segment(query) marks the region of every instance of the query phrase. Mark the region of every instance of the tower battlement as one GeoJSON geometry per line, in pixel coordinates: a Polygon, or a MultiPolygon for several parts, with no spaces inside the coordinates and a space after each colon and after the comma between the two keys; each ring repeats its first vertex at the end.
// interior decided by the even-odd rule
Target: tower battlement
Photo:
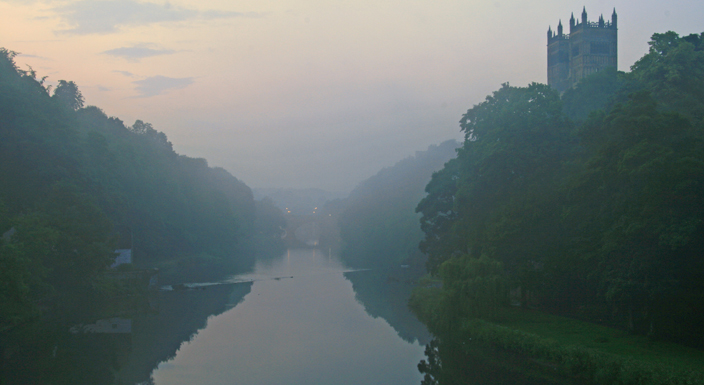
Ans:
{"type": "Polygon", "coordinates": [[[548,84],[562,93],[576,84],[582,79],[602,69],[609,67],[617,67],[617,15],[614,8],[610,21],[605,20],[602,14],[596,22],[588,22],[586,8],[582,10],[581,19],[578,23],[572,14],[569,23],[569,34],[564,34],[561,20],[557,27],[557,31],[548,30],[548,84]]]}

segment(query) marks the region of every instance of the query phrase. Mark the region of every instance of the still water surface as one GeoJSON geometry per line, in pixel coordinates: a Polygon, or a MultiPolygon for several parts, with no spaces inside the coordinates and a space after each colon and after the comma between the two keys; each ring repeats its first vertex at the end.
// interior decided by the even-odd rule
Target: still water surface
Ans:
{"type": "Polygon", "coordinates": [[[254,281],[249,292],[240,303],[229,310],[208,319],[207,326],[181,345],[173,358],[160,363],[151,374],[156,385],[201,384],[415,384],[419,384],[422,378],[417,369],[418,362],[424,358],[424,347],[416,341],[405,342],[384,319],[371,317],[356,299],[352,284],[343,274],[370,274],[366,271],[350,272],[337,258],[319,250],[295,249],[288,251],[279,258],[258,263],[253,273],[234,277],[230,281],[254,281]]]}

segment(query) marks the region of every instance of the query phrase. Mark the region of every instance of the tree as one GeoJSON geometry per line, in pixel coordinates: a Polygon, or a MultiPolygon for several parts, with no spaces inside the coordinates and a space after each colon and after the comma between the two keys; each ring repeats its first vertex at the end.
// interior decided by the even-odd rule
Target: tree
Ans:
{"type": "MultiPolygon", "coordinates": [[[[704,344],[701,326],[704,312],[704,181],[704,35],[679,36],[673,32],[653,35],[649,53],[639,60],[628,74],[604,71],[581,82],[576,88],[565,93],[562,105],[557,94],[544,85],[534,84],[520,89],[506,85],[466,112],[460,123],[466,139],[456,158],[435,175],[426,188],[428,194],[418,205],[425,237],[420,247],[429,254],[429,270],[441,277],[444,283],[423,322],[429,325],[449,324],[473,315],[469,310],[462,312],[462,304],[472,302],[475,283],[471,270],[481,257],[500,262],[512,287],[520,287],[523,295],[528,291],[542,293],[539,299],[553,308],[617,324],[637,333],[661,336],[689,343],[704,344]],[[581,123],[576,130],[566,117],[563,109],[581,123]],[[453,297],[458,297],[454,305],[443,304],[453,297]]],[[[424,303],[420,295],[413,304],[424,303]]]]}
{"type": "MultiPolygon", "coordinates": [[[[579,220],[593,225],[592,229],[584,228],[584,233],[589,235],[590,253],[595,254],[604,297],[625,321],[627,329],[642,332],[657,332],[658,325],[682,310],[673,309],[674,298],[684,298],[683,287],[697,287],[696,281],[702,280],[701,268],[703,264],[699,255],[702,246],[704,209],[704,154],[701,129],[694,127],[689,119],[676,113],[664,112],[647,90],[632,95],[628,103],[616,106],[608,115],[595,115],[581,130],[582,141],[591,154],[571,188],[574,206],[573,212],[582,213],[579,220]]],[[[697,291],[700,298],[704,293],[697,291]]]]}
{"type": "Polygon", "coordinates": [[[475,258],[463,254],[452,258],[441,265],[440,274],[444,285],[443,289],[448,293],[449,302],[446,306],[457,309],[461,313],[460,317],[471,318],[480,318],[495,319],[498,315],[500,308],[508,304],[508,287],[505,277],[505,271],[502,263],[485,256],[475,258]]]}
{"type": "Polygon", "coordinates": [[[154,129],[151,123],[144,122],[140,120],[136,120],[134,124],[130,129],[133,132],[142,135],[149,138],[155,142],[171,150],[173,149],[172,143],[168,139],[166,135],[162,132],[158,131],[154,129]]]}
{"type": "Polygon", "coordinates": [[[286,220],[282,210],[278,208],[270,197],[267,196],[259,201],[255,202],[256,211],[255,224],[255,231],[266,238],[280,238],[284,232],[286,227],[286,220]]]}
{"type": "Polygon", "coordinates": [[[35,314],[37,310],[31,299],[30,284],[32,278],[29,262],[12,242],[12,235],[15,229],[10,226],[11,221],[1,200],[0,203],[0,331],[18,324],[35,314]]]}
{"type": "MultiPolygon", "coordinates": [[[[417,205],[416,212],[421,214],[421,229],[425,235],[419,246],[420,250],[428,256],[426,268],[429,273],[434,275],[438,273],[439,266],[455,253],[460,251],[461,244],[452,231],[452,227],[456,220],[458,214],[455,207],[455,194],[457,190],[457,180],[459,176],[459,170],[460,160],[456,158],[447,162],[442,170],[433,173],[431,180],[425,188],[427,195],[417,205]]],[[[463,156],[460,151],[459,157],[463,156]]]]}
{"type": "Polygon", "coordinates": [[[383,169],[373,176],[359,184],[344,202],[345,207],[338,219],[341,238],[344,242],[342,257],[345,262],[353,266],[366,267],[409,265],[421,265],[423,257],[418,250],[418,243],[423,236],[415,209],[424,194],[424,189],[434,172],[455,156],[458,143],[454,141],[447,141],[437,145],[430,145],[426,151],[419,151],[413,156],[400,161],[393,166],[383,169]]]}
{"type": "Polygon", "coordinates": [[[617,100],[614,100],[621,95],[619,93],[627,81],[627,76],[622,72],[617,72],[615,67],[608,67],[593,74],[581,80],[577,85],[565,91],[562,97],[564,108],[564,112],[567,117],[576,122],[583,122],[591,112],[599,110],[609,110],[617,100]]]}
{"type": "Polygon", "coordinates": [[[136,120],[132,127],[130,127],[130,130],[135,133],[142,135],[145,135],[154,131],[153,126],[152,127],[151,123],[146,123],[141,120],[136,120]]]}
{"type": "Polygon", "coordinates": [[[677,33],[670,31],[665,33],[657,33],[653,35],[649,43],[650,48],[648,53],[636,62],[632,67],[632,77],[646,89],[651,91],[655,100],[662,104],[666,109],[675,111],[687,117],[691,117],[700,122],[704,119],[704,33],[698,35],[694,34],[681,38],[677,33]]]}
{"type": "Polygon", "coordinates": [[[75,83],[72,81],[59,80],[59,84],[57,86],[54,91],[53,97],[69,108],[75,111],[83,107],[84,105],[84,98],[82,94],[75,83]]]}
{"type": "Polygon", "coordinates": [[[421,223],[426,235],[420,247],[429,254],[429,271],[436,272],[441,263],[456,254],[468,254],[475,258],[483,254],[502,262],[518,285],[534,287],[535,273],[550,251],[548,246],[558,226],[555,196],[563,162],[574,147],[571,124],[561,112],[562,107],[558,93],[546,85],[532,84],[527,87],[514,87],[504,84],[501,88],[465,114],[460,122],[465,135],[465,142],[456,159],[448,163],[442,171],[436,173],[426,189],[428,196],[419,203],[417,210],[422,213],[421,223]]]}

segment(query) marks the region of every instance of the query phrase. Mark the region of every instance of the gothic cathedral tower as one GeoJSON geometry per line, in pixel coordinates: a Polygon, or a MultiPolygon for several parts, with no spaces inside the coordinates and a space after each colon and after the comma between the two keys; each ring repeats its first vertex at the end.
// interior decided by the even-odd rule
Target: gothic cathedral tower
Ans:
{"type": "Polygon", "coordinates": [[[556,34],[548,28],[548,84],[561,93],[577,84],[580,80],[602,69],[609,67],[617,67],[617,15],[614,9],[610,22],[604,20],[601,15],[598,22],[588,22],[585,7],[581,16],[581,22],[576,22],[573,14],[570,20],[569,34],[564,34],[561,20],[558,25],[556,34]]]}

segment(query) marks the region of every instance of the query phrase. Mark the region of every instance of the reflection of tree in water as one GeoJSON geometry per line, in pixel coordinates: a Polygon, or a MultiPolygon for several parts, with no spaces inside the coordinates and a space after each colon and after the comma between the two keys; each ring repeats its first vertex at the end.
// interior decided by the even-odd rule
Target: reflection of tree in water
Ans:
{"type": "Polygon", "coordinates": [[[125,364],[117,374],[117,384],[152,384],[151,374],[158,364],[173,358],[183,342],[191,340],[192,336],[206,326],[207,320],[211,315],[218,315],[240,303],[251,290],[251,282],[243,283],[209,286],[204,290],[192,290],[164,292],[160,293],[158,313],[136,315],[133,319],[132,350],[125,364]]]}
{"type": "Polygon", "coordinates": [[[415,273],[410,269],[395,268],[380,270],[351,272],[344,275],[350,281],[356,294],[356,299],[362,304],[369,315],[375,318],[380,317],[386,320],[403,340],[412,343],[417,340],[422,345],[426,345],[430,340],[430,335],[426,328],[409,309],[407,305],[414,283],[417,278],[415,273]]]}
{"type": "Polygon", "coordinates": [[[19,384],[85,384],[106,385],[114,383],[114,368],[124,362],[130,348],[130,336],[126,334],[71,334],[66,325],[46,322],[37,322],[19,326],[11,331],[0,334],[0,384],[6,385],[19,384]]]}
{"type": "Polygon", "coordinates": [[[131,336],[124,326],[116,330],[104,330],[97,324],[111,315],[142,311],[149,309],[147,298],[143,296],[130,296],[106,299],[89,292],[77,292],[70,295],[58,296],[45,303],[47,310],[44,316],[0,332],[0,384],[113,384],[115,370],[124,364],[131,348],[131,336]]]}
{"type": "MultiPolygon", "coordinates": [[[[188,290],[157,293],[156,307],[153,311],[129,316],[123,315],[124,320],[131,319],[131,331],[82,333],[83,327],[73,327],[75,334],[69,331],[73,318],[67,322],[39,322],[20,326],[10,331],[0,332],[0,384],[89,384],[93,385],[124,384],[154,384],[150,374],[158,364],[174,357],[182,343],[191,339],[193,335],[206,326],[208,317],[220,314],[240,303],[251,290],[252,282],[210,286],[203,290],[188,290]]],[[[91,319],[87,329],[92,330],[104,320],[91,319]]]]}

